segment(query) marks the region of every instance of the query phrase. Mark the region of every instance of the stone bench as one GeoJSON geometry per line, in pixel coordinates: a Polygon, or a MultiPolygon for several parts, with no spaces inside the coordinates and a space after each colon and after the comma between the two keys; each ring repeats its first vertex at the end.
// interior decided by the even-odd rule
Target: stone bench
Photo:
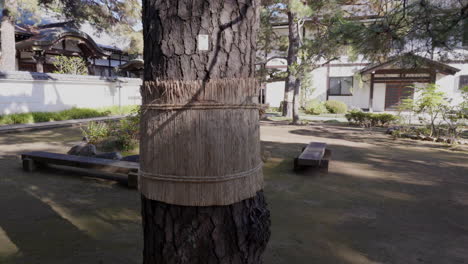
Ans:
{"type": "Polygon", "coordinates": [[[303,148],[301,153],[298,157],[294,159],[294,171],[298,171],[307,167],[313,167],[322,169],[328,171],[329,162],[331,157],[331,150],[325,148],[327,147],[326,143],[316,142],[310,142],[307,146],[303,148]]]}
{"type": "Polygon", "coordinates": [[[73,167],[93,169],[111,173],[126,174],[127,176],[127,184],[129,188],[137,188],[138,180],[139,163],[126,161],[112,160],[99,158],[71,155],[39,151],[35,151],[22,154],[22,159],[23,169],[30,172],[34,170],[38,167],[44,167],[48,164],[60,165],[73,167]]]}

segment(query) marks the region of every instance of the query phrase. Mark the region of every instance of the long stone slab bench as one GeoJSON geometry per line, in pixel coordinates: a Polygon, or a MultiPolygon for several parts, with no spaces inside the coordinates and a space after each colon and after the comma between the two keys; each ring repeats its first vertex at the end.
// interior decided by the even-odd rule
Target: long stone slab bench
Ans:
{"type": "Polygon", "coordinates": [[[322,169],[328,171],[329,162],[331,157],[331,150],[327,149],[327,144],[319,142],[312,142],[303,148],[301,153],[298,157],[294,159],[294,171],[298,171],[306,167],[317,167],[322,169]]]}
{"type": "Polygon", "coordinates": [[[138,182],[138,177],[139,163],[135,162],[123,161],[98,158],[55,153],[39,151],[34,151],[22,154],[22,161],[23,169],[30,172],[34,170],[38,167],[42,167],[51,164],[59,165],[82,168],[94,169],[111,173],[126,174],[127,176],[127,184],[129,188],[137,188],[138,182]]]}

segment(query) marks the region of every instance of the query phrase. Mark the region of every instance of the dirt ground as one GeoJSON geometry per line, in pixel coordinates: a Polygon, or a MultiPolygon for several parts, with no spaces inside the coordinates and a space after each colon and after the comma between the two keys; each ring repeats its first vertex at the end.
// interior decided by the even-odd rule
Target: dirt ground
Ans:
{"type": "MultiPolygon", "coordinates": [[[[272,154],[264,168],[266,183],[265,191],[272,217],[272,235],[264,258],[266,264],[353,263],[437,263],[468,263],[468,153],[448,150],[443,144],[420,142],[403,139],[394,140],[379,131],[370,132],[357,128],[331,124],[316,124],[305,126],[289,126],[279,122],[262,123],[261,134],[263,147],[272,154]],[[310,172],[299,175],[292,172],[292,159],[297,156],[302,146],[311,141],[325,141],[333,153],[328,174],[310,172]]],[[[18,153],[31,150],[42,150],[64,152],[81,138],[78,127],[42,131],[0,135],[0,263],[52,264],[141,263],[142,233],[139,213],[140,202],[138,193],[112,181],[94,179],[89,172],[58,169],[28,173],[22,171],[18,153]]]]}

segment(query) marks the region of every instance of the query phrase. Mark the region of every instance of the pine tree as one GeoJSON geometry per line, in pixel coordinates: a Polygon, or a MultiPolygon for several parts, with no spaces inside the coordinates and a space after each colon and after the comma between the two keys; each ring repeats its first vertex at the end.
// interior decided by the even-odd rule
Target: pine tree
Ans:
{"type": "MultiPolygon", "coordinates": [[[[256,34],[259,23],[259,1],[223,0],[179,0],[175,6],[172,0],[143,0],[144,53],[145,69],[143,92],[143,113],[141,127],[141,158],[140,169],[146,180],[140,182],[144,236],[144,264],[188,263],[193,264],[262,264],[262,255],[269,237],[269,215],[263,192],[259,191],[251,197],[228,204],[219,202],[195,206],[200,203],[196,198],[177,202],[164,202],[160,192],[150,192],[162,184],[150,186],[158,170],[170,175],[171,179],[185,175],[206,176],[200,171],[207,171],[215,165],[238,171],[240,165],[234,162],[239,153],[250,160],[258,160],[259,141],[258,132],[243,134],[237,115],[223,114],[220,120],[205,119],[220,110],[213,109],[195,110],[188,109],[158,110],[151,108],[153,103],[161,107],[173,107],[167,101],[177,100],[188,95],[191,103],[213,104],[214,97],[209,101],[197,97],[231,91],[244,101],[248,96],[241,87],[246,80],[254,80],[256,47],[256,34]],[[239,144],[234,152],[227,146],[219,154],[214,151],[224,141],[235,141],[241,138],[248,140],[251,144],[239,144]],[[225,157],[224,164],[217,164],[221,156],[225,157]],[[215,91],[208,92],[206,87],[216,87],[215,91]],[[187,168],[187,159],[195,166],[187,168]],[[174,157],[166,162],[161,163],[165,157],[174,157]],[[244,149],[251,147],[254,151],[247,153],[244,149]],[[198,117],[194,121],[191,110],[198,117]],[[196,92],[186,87],[197,87],[196,92]],[[164,122],[159,125],[151,122],[164,122]],[[169,95],[179,94],[176,98],[169,95]],[[179,128],[173,132],[172,128],[179,128]]],[[[187,193],[177,193],[173,188],[163,190],[166,196],[178,201],[187,193]]],[[[249,123],[258,127],[258,109],[252,112],[249,123]]],[[[211,191],[209,181],[199,185],[208,195],[211,191]]],[[[218,195],[227,196],[217,190],[218,195]]],[[[237,188],[250,188],[244,185],[237,188]]],[[[214,103],[223,103],[215,99],[214,103]]]]}
{"type": "Polygon", "coordinates": [[[3,0],[0,7],[2,8],[2,15],[0,29],[1,54],[0,55],[0,71],[14,71],[16,67],[16,59],[15,36],[15,18],[17,10],[17,4],[16,0],[3,0]]]}
{"type": "Polygon", "coordinates": [[[15,23],[21,12],[25,12],[36,13],[39,7],[45,7],[63,15],[68,18],[73,19],[78,24],[88,22],[100,30],[105,30],[114,32],[114,33],[127,36],[130,40],[129,52],[142,53],[142,33],[134,29],[141,21],[141,5],[139,0],[129,0],[125,1],[115,0],[14,0],[2,0],[0,3],[2,10],[2,17],[0,29],[1,54],[0,55],[0,70],[7,71],[5,70],[14,71],[16,62],[15,33],[15,23]]]}

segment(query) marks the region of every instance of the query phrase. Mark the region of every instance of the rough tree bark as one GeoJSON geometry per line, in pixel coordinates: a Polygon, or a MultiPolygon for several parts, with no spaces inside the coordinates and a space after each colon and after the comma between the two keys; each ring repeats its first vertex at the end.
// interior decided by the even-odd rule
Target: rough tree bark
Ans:
{"type": "Polygon", "coordinates": [[[298,64],[298,53],[300,45],[300,36],[296,13],[290,10],[289,9],[288,14],[289,44],[287,58],[287,62],[288,66],[287,73],[288,73],[285,85],[285,89],[283,105],[283,116],[293,118],[293,107],[294,95],[295,91],[299,92],[299,88],[297,88],[300,84],[297,77],[297,69],[293,66],[298,64]]]}
{"type": "Polygon", "coordinates": [[[0,29],[1,52],[0,59],[0,71],[15,71],[16,67],[16,55],[15,38],[14,17],[14,13],[16,10],[16,0],[5,0],[1,2],[5,3],[4,4],[2,14],[0,29]]]}
{"type": "Polygon", "coordinates": [[[299,107],[300,101],[299,103],[300,97],[301,82],[300,78],[297,78],[294,87],[293,94],[293,98],[292,121],[293,124],[297,124],[299,121],[299,107]]]}
{"type": "MultiPolygon", "coordinates": [[[[144,53],[145,69],[144,78],[145,82],[159,80],[201,80],[206,81],[227,78],[250,78],[254,76],[254,69],[256,46],[256,32],[258,28],[258,11],[259,5],[257,0],[244,1],[240,0],[180,0],[176,2],[169,0],[143,0],[144,53]],[[209,51],[197,51],[197,37],[201,33],[209,36],[209,51]]],[[[262,255],[270,235],[270,219],[263,192],[259,191],[254,197],[226,206],[206,206],[202,207],[174,205],[149,199],[142,195],[142,214],[144,234],[144,264],[184,263],[197,264],[224,263],[235,264],[239,263],[252,264],[262,263],[262,255]]],[[[145,137],[143,132],[140,144],[145,144],[145,137]]],[[[180,131],[180,133],[190,133],[190,131],[180,131]]]]}

